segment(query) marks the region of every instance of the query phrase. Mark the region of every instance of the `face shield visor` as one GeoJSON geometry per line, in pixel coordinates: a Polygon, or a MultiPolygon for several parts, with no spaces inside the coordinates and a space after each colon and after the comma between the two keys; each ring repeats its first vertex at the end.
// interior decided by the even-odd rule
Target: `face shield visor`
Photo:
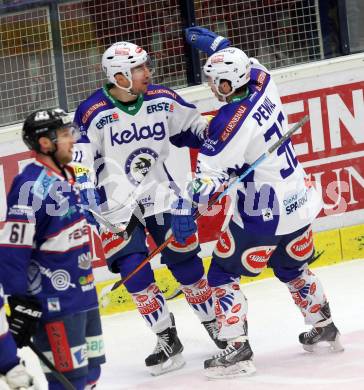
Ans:
{"type": "Polygon", "coordinates": [[[54,143],[59,144],[65,143],[70,141],[70,140],[74,143],[76,143],[81,137],[80,129],[77,124],[73,123],[69,123],[57,129],[56,133],[56,137],[53,141],[54,143]]]}

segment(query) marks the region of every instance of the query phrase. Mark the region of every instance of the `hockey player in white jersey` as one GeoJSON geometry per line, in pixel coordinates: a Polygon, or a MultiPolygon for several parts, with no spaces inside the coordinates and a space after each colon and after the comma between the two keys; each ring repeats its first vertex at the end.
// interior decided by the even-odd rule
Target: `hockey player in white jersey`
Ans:
{"type": "MultiPolygon", "coordinates": [[[[174,91],[163,86],[151,84],[151,68],[146,51],[131,42],[118,42],[107,49],[102,58],[102,66],[110,83],[98,90],[80,104],[75,114],[75,121],[80,125],[82,137],[76,147],[74,162],[80,166],[78,180],[82,182],[85,206],[100,212],[111,223],[120,225],[128,222],[136,202],[142,204],[145,210],[143,223],[158,246],[170,235],[170,208],[173,180],[165,165],[172,144],[178,147],[199,147],[203,142],[207,121],[201,116],[193,105],[187,103],[174,91]]],[[[177,335],[173,315],[169,312],[163,295],[156,284],[151,266],[148,264],[125,284],[143,318],[158,338],[155,351],[144,360],[154,376],[181,367],[184,363],[181,354],[183,347],[177,335]]],[[[199,249],[195,224],[184,226],[190,237],[183,245],[174,242],[163,251],[161,261],[166,264],[180,284],[188,302],[214,341],[222,348],[227,344],[216,340],[217,326],[213,305],[212,293],[205,276],[202,262],[198,255],[199,249]]],[[[140,223],[129,239],[125,240],[105,229],[100,230],[106,259],[110,270],[124,277],[134,270],[147,255],[145,227],[140,223]]],[[[189,173],[191,167],[186,167],[184,172],[189,173]]],[[[93,217],[90,212],[89,219],[93,223],[93,217]]]]}
{"type": "MultiPolygon", "coordinates": [[[[222,232],[214,251],[208,275],[208,281],[213,290],[216,312],[219,325],[219,339],[228,341],[227,348],[204,362],[206,375],[213,378],[228,376],[248,375],[254,372],[253,353],[248,341],[247,310],[247,301],[239,285],[241,275],[252,277],[259,275],[267,263],[271,266],[276,277],[286,285],[295,303],[302,313],[306,324],[313,326],[311,330],[299,335],[299,340],[305,350],[313,351],[319,341],[327,341],[335,351],[343,350],[339,338],[339,333],[332,319],[328,302],[319,279],[307,267],[314,253],[311,223],[322,208],[322,201],[296,157],[291,141],[288,139],[240,183],[236,185],[234,214],[226,230],[222,232]]],[[[195,179],[191,183],[185,199],[177,205],[176,210],[183,214],[192,214],[198,203],[206,203],[222,184],[241,174],[288,130],[287,119],[275,84],[268,70],[255,59],[249,59],[242,50],[232,47],[226,47],[211,55],[203,68],[213,92],[220,100],[229,103],[221,107],[209,126],[208,136],[199,153],[195,179]]],[[[213,32],[198,27],[187,30],[187,38],[196,48],[205,49],[211,46],[213,32]]],[[[175,212],[172,218],[172,230],[177,240],[181,241],[187,238],[180,227],[184,220],[175,212]]]]}

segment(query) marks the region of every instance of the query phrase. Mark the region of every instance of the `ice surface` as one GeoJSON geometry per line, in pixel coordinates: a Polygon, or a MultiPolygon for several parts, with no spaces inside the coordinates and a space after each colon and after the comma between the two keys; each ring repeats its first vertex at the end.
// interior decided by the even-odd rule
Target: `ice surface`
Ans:
{"type": "MultiPolygon", "coordinates": [[[[329,353],[323,350],[316,354],[304,352],[298,342],[298,334],[306,329],[301,314],[294,304],[287,288],[276,279],[268,279],[242,286],[249,303],[248,317],[250,342],[255,355],[256,373],[253,377],[218,380],[208,380],[203,373],[203,361],[217,351],[204,329],[183,298],[169,303],[170,310],[174,313],[179,336],[184,346],[183,354],[187,363],[182,369],[157,377],[151,377],[144,364],[144,359],[153,349],[157,339],[146,326],[136,311],[128,312],[103,318],[103,328],[106,347],[107,362],[103,367],[102,375],[97,389],[104,390],[160,390],[164,389],[183,390],[189,389],[203,390],[228,389],[257,390],[293,389],[328,390],[364,390],[364,260],[356,260],[332,266],[315,269],[314,272],[320,277],[329,300],[335,323],[341,332],[345,351],[341,353],[329,353]]],[[[43,385],[42,390],[47,388],[38,363],[32,352],[25,349],[22,353],[43,385]]]]}

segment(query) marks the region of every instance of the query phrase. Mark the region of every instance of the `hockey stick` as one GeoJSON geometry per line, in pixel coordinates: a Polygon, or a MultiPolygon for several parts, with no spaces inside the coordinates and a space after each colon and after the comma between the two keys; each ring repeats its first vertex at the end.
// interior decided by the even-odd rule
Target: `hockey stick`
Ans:
{"type": "MultiPolygon", "coordinates": [[[[210,199],[204,212],[212,206],[221,200],[236,184],[240,182],[255,169],[259,165],[271,154],[280,146],[296,131],[301,127],[308,121],[309,117],[310,116],[306,115],[289,130],[275,143],[264,153],[260,157],[254,161],[248,169],[247,169],[221,193],[215,193],[210,199]]],[[[155,256],[158,254],[174,240],[174,236],[172,234],[167,240],[154,250],[132,271],[125,277],[115,283],[111,289],[111,291],[116,289],[127,281],[133,276],[146,264],[155,256]]],[[[193,215],[194,219],[196,220],[204,214],[197,210],[193,215]]]]}
{"type": "Polygon", "coordinates": [[[138,203],[130,219],[130,220],[125,229],[122,230],[120,227],[114,225],[101,215],[92,209],[86,210],[92,213],[98,223],[105,226],[109,230],[113,233],[121,237],[126,241],[130,236],[140,221],[145,227],[145,223],[143,217],[145,209],[143,205],[138,203]]]}
{"type": "Polygon", "coordinates": [[[28,345],[30,348],[45,365],[46,366],[50,369],[51,373],[63,386],[66,390],[76,390],[76,389],[68,379],[60,372],[59,372],[49,359],[45,356],[42,352],[33,342],[29,341],[28,345]]]}

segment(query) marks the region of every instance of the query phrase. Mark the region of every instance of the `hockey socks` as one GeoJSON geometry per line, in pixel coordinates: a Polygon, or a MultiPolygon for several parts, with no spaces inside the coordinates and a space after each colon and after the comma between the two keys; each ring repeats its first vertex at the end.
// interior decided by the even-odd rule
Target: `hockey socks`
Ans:
{"type": "Polygon", "coordinates": [[[286,283],[295,303],[301,311],[305,319],[305,323],[313,326],[310,331],[299,334],[299,341],[307,352],[314,352],[317,348],[317,344],[324,342],[328,343],[331,351],[343,351],[344,349],[340,341],[340,334],[333,322],[329,305],[327,301],[320,281],[315,274],[306,267],[298,278],[286,283]]]}
{"type": "Polygon", "coordinates": [[[307,268],[305,268],[300,276],[291,281],[286,284],[296,305],[303,314],[306,324],[314,325],[320,321],[328,319],[327,315],[322,310],[322,309],[326,303],[326,298],[320,281],[315,274],[307,268]]]}
{"type": "Polygon", "coordinates": [[[137,293],[132,293],[132,298],[137,307],[138,310],[148,325],[152,330],[156,334],[172,326],[170,314],[163,295],[156,284],[152,283],[145,289],[137,293]]]}
{"type": "Polygon", "coordinates": [[[247,301],[243,293],[240,289],[239,280],[235,280],[233,282],[213,288],[215,303],[215,311],[219,329],[219,334],[218,338],[221,340],[231,340],[246,334],[246,318],[248,307],[247,301]]]}
{"type": "Polygon", "coordinates": [[[182,290],[188,303],[201,322],[214,320],[215,318],[214,306],[211,287],[208,284],[206,276],[203,276],[200,280],[190,285],[181,285],[182,290]]]}
{"type": "Polygon", "coordinates": [[[200,280],[193,284],[181,286],[183,292],[187,301],[199,319],[209,335],[219,349],[223,349],[227,346],[226,342],[218,339],[219,330],[214,308],[212,289],[208,284],[206,276],[203,276],[200,280]]]}

